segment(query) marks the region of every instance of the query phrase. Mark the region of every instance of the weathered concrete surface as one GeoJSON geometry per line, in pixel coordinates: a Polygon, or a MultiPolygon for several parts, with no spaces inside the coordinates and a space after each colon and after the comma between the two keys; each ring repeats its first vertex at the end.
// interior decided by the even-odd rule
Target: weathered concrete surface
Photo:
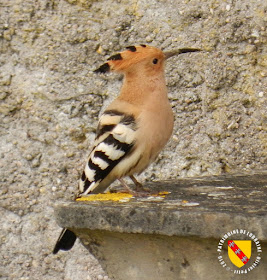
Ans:
{"type": "Polygon", "coordinates": [[[173,137],[156,162],[141,177],[142,181],[162,180],[188,176],[216,175],[227,172],[252,172],[257,169],[265,169],[266,159],[266,46],[266,0],[219,1],[215,0],[167,1],[148,0],[144,1],[38,0],[0,0],[0,162],[1,167],[0,210],[0,222],[2,226],[0,233],[0,274],[3,279],[87,279],[96,279],[103,274],[96,262],[81,246],[76,245],[74,250],[69,253],[51,256],[51,250],[60,230],[52,216],[55,201],[68,200],[76,193],[77,182],[92,143],[99,114],[118,93],[121,83],[119,76],[98,76],[91,72],[109,56],[129,45],[143,43],[149,44],[168,50],[180,47],[198,47],[204,49],[202,53],[184,55],[174,58],[166,64],[166,75],[170,97],[175,115],[175,125],[173,137]]]}
{"type": "MultiPolygon", "coordinates": [[[[244,229],[252,233],[261,241],[263,253],[260,265],[246,276],[242,275],[242,279],[252,279],[265,280],[267,270],[267,172],[250,176],[221,176],[205,178],[184,179],[150,184],[146,185],[154,191],[167,191],[172,192],[159,202],[156,198],[134,198],[127,202],[108,202],[100,201],[59,203],[55,210],[57,220],[60,226],[70,228],[78,235],[84,244],[97,258],[107,272],[110,278],[117,280],[160,280],[164,279],[173,280],[188,280],[193,279],[204,280],[215,279],[219,280],[236,279],[236,275],[219,265],[217,248],[219,241],[225,233],[238,229],[244,229]]],[[[238,235],[239,239],[246,239],[246,236],[238,235]]]]}
{"type": "MultiPolygon", "coordinates": [[[[97,258],[111,279],[118,280],[215,280],[236,280],[238,276],[243,280],[249,280],[253,279],[262,280],[266,280],[267,266],[267,243],[261,243],[263,252],[261,262],[259,266],[247,274],[240,276],[228,271],[219,264],[217,248],[219,240],[210,238],[204,239],[189,237],[168,236],[158,235],[136,234],[102,231],[78,230],[79,235],[83,242],[85,247],[97,258]]],[[[232,265],[227,256],[227,251],[224,251],[225,259],[228,265],[232,265]]]]}

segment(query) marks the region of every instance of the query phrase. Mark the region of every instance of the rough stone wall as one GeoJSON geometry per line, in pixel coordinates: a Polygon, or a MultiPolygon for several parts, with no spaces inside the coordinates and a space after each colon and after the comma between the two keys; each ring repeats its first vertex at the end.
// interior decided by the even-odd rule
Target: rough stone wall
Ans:
{"type": "Polygon", "coordinates": [[[120,77],[115,75],[97,76],[91,72],[109,56],[129,45],[145,43],[169,50],[181,47],[198,47],[205,50],[201,53],[185,54],[171,59],[166,66],[166,75],[169,91],[169,97],[175,113],[175,125],[173,137],[156,162],[141,176],[141,180],[155,180],[188,176],[219,174],[226,172],[252,172],[265,167],[267,150],[266,123],[267,54],[266,45],[266,1],[262,0],[158,1],[153,0],[143,1],[36,0],[0,0],[0,49],[1,181],[0,279],[103,279],[104,273],[88,252],[77,243],[72,251],[54,256],[51,251],[60,231],[53,218],[53,205],[57,200],[70,199],[76,191],[77,182],[92,143],[99,113],[118,93],[121,83],[120,77]]]}

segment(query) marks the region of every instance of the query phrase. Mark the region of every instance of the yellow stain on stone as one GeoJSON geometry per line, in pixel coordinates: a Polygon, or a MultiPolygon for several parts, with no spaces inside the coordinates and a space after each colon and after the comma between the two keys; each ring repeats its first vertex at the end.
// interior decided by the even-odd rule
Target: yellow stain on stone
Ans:
{"type": "Polygon", "coordinates": [[[79,198],[76,199],[76,201],[111,201],[118,202],[122,201],[124,202],[132,198],[133,196],[133,195],[126,193],[106,193],[102,194],[94,194],[86,196],[79,198]]]}
{"type": "MultiPolygon", "coordinates": [[[[134,197],[134,195],[126,193],[106,193],[102,194],[94,194],[86,196],[81,197],[76,199],[76,201],[105,201],[122,202],[126,202],[130,200],[130,199],[134,197]]],[[[154,194],[150,196],[159,197],[164,197],[171,192],[163,191],[156,194],[154,194]]]]}
{"type": "Polygon", "coordinates": [[[163,192],[159,192],[158,195],[166,195],[171,193],[167,191],[161,191],[163,192]]]}
{"type": "Polygon", "coordinates": [[[161,192],[157,193],[159,194],[153,194],[152,196],[156,197],[160,197],[165,198],[166,194],[167,195],[171,193],[167,191],[163,191],[161,192]]]}

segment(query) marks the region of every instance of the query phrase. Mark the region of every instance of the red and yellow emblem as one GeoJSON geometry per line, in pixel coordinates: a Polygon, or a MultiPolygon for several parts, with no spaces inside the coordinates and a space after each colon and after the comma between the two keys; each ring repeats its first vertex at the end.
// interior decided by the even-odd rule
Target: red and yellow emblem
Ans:
{"type": "Polygon", "coordinates": [[[239,268],[245,265],[249,260],[251,256],[251,250],[252,244],[251,240],[229,240],[228,243],[228,255],[232,263],[239,268]]]}

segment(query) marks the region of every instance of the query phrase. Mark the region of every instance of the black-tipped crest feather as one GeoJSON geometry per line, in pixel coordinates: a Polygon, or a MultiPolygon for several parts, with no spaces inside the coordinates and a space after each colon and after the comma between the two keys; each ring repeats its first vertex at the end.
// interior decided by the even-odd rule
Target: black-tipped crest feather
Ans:
{"type": "Polygon", "coordinates": [[[135,52],[136,51],[136,47],[134,46],[129,46],[125,48],[131,51],[131,52],[135,52]]]}
{"type": "Polygon", "coordinates": [[[110,67],[108,63],[105,63],[99,67],[99,68],[93,71],[96,73],[106,73],[110,71],[110,67]]]}
{"type": "Polygon", "coordinates": [[[113,55],[107,59],[108,61],[113,60],[122,60],[123,59],[120,53],[113,55]]]}

